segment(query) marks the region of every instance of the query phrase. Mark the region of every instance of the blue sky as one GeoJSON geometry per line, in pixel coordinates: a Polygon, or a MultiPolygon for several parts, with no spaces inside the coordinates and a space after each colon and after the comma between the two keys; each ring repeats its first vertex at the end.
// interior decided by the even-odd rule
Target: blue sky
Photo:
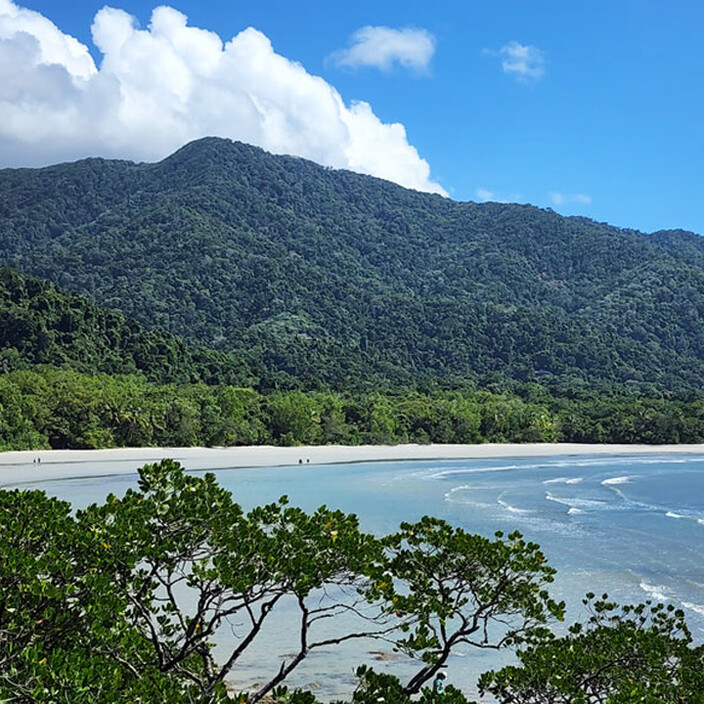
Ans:
{"type": "MultiPolygon", "coordinates": [[[[438,186],[457,200],[495,199],[525,202],[645,231],[679,227],[704,233],[704,119],[704,3],[689,1],[620,0],[546,1],[513,0],[428,2],[359,0],[353,3],[326,3],[303,0],[295,3],[242,0],[173,0],[169,5],[187,16],[189,26],[215,31],[225,42],[251,25],[269,39],[276,53],[335,88],[349,107],[355,100],[368,103],[375,117],[373,143],[383,138],[381,125],[403,123],[407,141],[430,166],[429,178],[421,174],[423,166],[398,141],[369,152],[348,163],[335,151],[335,133],[324,134],[325,144],[313,152],[285,137],[260,136],[261,146],[295,153],[404,182],[404,170],[417,170],[405,185],[424,182],[429,190],[438,186]],[[391,50],[386,67],[339,53],[354,44],[353,34],[362,27],[424,30],[410,35],[410,41],[426,39],[426,53],[413,55],[414,48],[391,50]],[[386,168],[402,150],[396,170],[386,168]],[[530,58],[527,65],[520,64],[521,50],[530,58]],[[505,70],[511,59],[519,61],[517,68],[505,70]]],[[[91,39],[91,22],[105,3],[88,0],[27,0],[13,4],[40,13],[89,48],[98,70],[103,56],[91,39]]],[[[7,135],[0,142],[10,155],[9,166],[41,161],[36,152],[23,151],[27,136],[7,135]]],[[[154,4],[137,0],[117,0],[111,5],[135,16],[141,28],[148,28],[154,4]]],[[[367,132],[347,147],[344,153],[374,150],[367,132]]],[[[126,146],[113,141],[104,155],[136,158],[126,146]]],[[[100,151],[99,143],[80,143],[74,156],[100,151]]],[[[256,142],[262,130],[252,128],[240,137],[256,142]]],[[[327,112],[304,118],[325,123],[327,112]]],[[[223,125],[210,116],[199,125],[223,125]]],[[[284,111],[288,93],[277,98],[284,111]]],[[[105,33],[118,25],[105,22],[105,33]]]]}

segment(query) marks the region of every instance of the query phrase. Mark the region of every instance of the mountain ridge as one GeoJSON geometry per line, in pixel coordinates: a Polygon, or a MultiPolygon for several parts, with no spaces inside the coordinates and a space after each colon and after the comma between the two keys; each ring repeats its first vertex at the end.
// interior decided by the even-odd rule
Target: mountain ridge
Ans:
{"type": "Polygon", "coordinates": [[[255,147],[215,137],[188,144],[156,165],[94,159],[35,170],[0,171],[0,250],[2,263],[94,297],[101,306],[118,309],[142,322],[242,356],[259,372],[272,373],[282,385],[306,385],[315,381],[342,387],[357,381],[403,383],[434,379],[449,385],[501,377],[526,380],[543,370],[566,381],[655,384],[663,387],[700,386],[704,375],[704,336],[699,330],[704,311],[704,249],[694,233],[663,231],[649,235],[580,218],[567,218],[531,205],[456,202],[438,195],[418,193],[381,179],[330,169],[297,157],[275,156],[255,147]]]}

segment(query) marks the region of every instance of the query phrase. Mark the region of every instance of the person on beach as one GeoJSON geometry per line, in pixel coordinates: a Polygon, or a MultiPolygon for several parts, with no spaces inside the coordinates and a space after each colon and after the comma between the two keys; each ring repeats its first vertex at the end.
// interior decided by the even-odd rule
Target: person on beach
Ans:
{"type": "Polygon", "coordinates": [[[434,679],[432,687],[434,692],[441,695],[444,694],[444,682],[446,678],[445,672],[439,671],[434,679]]]}

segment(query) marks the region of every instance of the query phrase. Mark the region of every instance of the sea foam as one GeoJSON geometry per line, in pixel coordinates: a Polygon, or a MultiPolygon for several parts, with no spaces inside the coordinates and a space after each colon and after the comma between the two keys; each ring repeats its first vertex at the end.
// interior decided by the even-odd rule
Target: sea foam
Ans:
{"type": "Polygon", "coordinates": [[[607,486],[624,484],[630,482],[634,477],[630,475],[623,476],[619,476],[606,479],[601,482],[602,485],[607,486]]]}
{"type": "Polygon", "coordinates": [[[508,511],[513,513],[522,514],[527,514],[532,512],[526,509],[521,509],[513,506],[509,504],[501,499],[498,499],[497,503],[508,511]]]}
{"type": "Polygon", "coordinates": [[[573,497],[560,497],[547,492],[544,499],[565,505],[571,508],[582,509],[605,509],[612,508],[608,502],[592,499],[573,497]]]}
{"type": "Polygon", "coordinates": [[[677,513],[673,511],[667,511],[665,514],[666,517],[676,519],[683,519],[693,521],[700,525],[704,525],[704,518],[697,515],[677,513]]]}
{"type": "Polygon", "coordinates": [[[641,589],[647,593],[651,598],[661,601],[668,601],[669,597],[667,596],[668,588],[664,586],[658,585],[652,585],[642,580],[639,585],[641,589]]]}

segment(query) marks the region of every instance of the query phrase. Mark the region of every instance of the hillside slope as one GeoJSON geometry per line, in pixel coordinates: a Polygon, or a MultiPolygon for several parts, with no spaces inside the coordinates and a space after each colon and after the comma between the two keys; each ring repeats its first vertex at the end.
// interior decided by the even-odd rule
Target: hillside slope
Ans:
{"type": "Polygon", "coordinates": [[[92,373],[129,374],[142,373],[149,380],[164,383],[174,382],[183,383],[192,382],[249,384],[255,381],[242,361],[224,353],[186,344],[180,339],[163,330],[148,330],[138,323],[128,319],[118,312],[101,309],[85,296],[59,291],[46,281],[27,276],[3,267],[0,271],[0,372],[43,364],[65,367],[82,372],[92,373]]]}
{"type": "Polygon", "coordinates": [[[485,383],[503,376],[526,380],[541,374],[564,381],[654,383],[661,387],[700,387],[704,379],[704,250],[695,234],[675,232],[650,236],[523,205],[459,203],[349,172],[330,170],[299,158],[275,156],[243,144],[209,137],[190,144],[156,165],[94,159],[42,169],[0,170],[0,262],[92,296],[100,305],[115,308],[143,322],[244,357],[260,374],[273,375],[274,383],[313,385],[319,380],[340,387],[379,383],[418,383],[434,379],[451,386],[473,378],[485,383]]]}

